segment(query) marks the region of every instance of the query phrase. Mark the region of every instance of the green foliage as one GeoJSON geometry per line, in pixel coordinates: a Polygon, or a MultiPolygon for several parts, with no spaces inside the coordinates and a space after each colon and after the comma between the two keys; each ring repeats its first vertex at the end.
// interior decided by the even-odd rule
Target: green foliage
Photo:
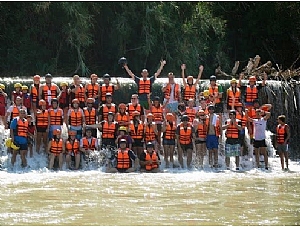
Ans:
{"type": "MultiPolygon", "coordinates": [[[[184,62],[187,66],[187,74],[197,75],[199,64],[205,65],[204,78],[208,78],[213,73],[215,68],[220,65],[224,71],[230,72],[235,60],[241,60],[241,68],[247,64],[248,58],[259,54],[264,62],[270,60],[286,68],[296,59],[300,52],[299,27],[300,27],[299,2],[0,2],[0,28],[2,32],[0,36],[0,71],[2,75],[26,76],[36,73],[43,74],[49,72],[56,74],[69,76],[76,73],[87,77],[91,72],[99,74],[109,73],[113,75],[124,75],[124,71],[116,64],[120,56],[126,56],[130,67],[137,75],[143,67],[148,69],[152,75],[156,70],[161,59],[167,59],[167,64],[161,76],[165,76],[168,71],[173,71],[175,75],[180,76],[180,65],[184,62]]],[[[299,67],[298,63],[293,67],[299,67]]]]}

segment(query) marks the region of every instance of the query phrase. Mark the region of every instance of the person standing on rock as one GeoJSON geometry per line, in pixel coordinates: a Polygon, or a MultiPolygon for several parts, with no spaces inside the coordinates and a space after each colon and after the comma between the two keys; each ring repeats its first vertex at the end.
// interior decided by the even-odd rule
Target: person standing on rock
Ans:
{"type": "Polygon", "coordinates": [[[290,138],[290,127],[284,122],[286,122],[286,118],[285,115],[281,115],[276,119],[278,120],[278,124],[276,130],[276,134],[275,147],[280,157],[281,164],[282,170],[288,170],[288,142],[290,138]],[[286,164],[286,168],[284,168],[284,161],[286,164]]]}
{"type": "Polygon", "coordinates": [[[157,77],[159,76],[166,62],[167,61],[163,60],[160,62],[160,66],[156,73],[152,77],[148,78],[149,73],[147,69],[143,69],[141,73],[142,77],[142,78],[137,77],[136,75],[132,73],[127,64],[128,63],[124,63],[124,67],[128,74],[131,76],[132,80],[134,80],[138,87],[138,90],[139,102],[143,108],[144,107],[147,111],[149,108],[148,99],[147,95],[150,94],[151,94],[152,89],[152,85],[157,77]]]}

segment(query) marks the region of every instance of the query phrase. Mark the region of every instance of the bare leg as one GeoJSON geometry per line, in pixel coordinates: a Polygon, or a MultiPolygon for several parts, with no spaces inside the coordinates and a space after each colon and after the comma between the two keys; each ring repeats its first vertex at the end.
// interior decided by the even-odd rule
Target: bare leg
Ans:
{"type": "Polygon", "coordinates": [[[185,167],[183,165],[183,151],[181,147],[179,145],[178,148],[178,160],[181,167],[181,168],[185,167]]]}
{"type": "Polygon", "coordinates": [[[260,148],[262,153],[264,157],[265,166],[267,169],[268,165],[268,155],[266,147],[262,147],[260,148]]]}
{"type": "Polygon", "coordinates": [[[191,168],[192,156],[193,150],[191,149],[187,149],[187,168],[191,168]]]}
{"type": "Polygon", "coordinates": [[[163,146],[164,150],[164,155],[165,167],[168,168],[169,168],[169,159],[168,161],[169,157],[170,145],[165,145],[163,146]]]}
{"type": "Polygon", "coordinates": [[[51,153],[49,159],[50,157],[49,162],[49,164],[48,169],[51,170],[53,168],[55,156],[53,153],[51,153]]]}
{"type": "Polygon", "coordinates": [[[284,153],[286,165],[287,170],[288,168],[288,152],[286,150],[284,153]]]}

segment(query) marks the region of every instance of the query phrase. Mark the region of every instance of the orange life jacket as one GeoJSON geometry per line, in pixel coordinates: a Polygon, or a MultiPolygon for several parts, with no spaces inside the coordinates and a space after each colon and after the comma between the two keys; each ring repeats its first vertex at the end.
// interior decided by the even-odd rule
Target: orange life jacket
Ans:
{"type": "Polygon", "coordinates": [[[106,100],[106,93],[111,93],[113,96],[114,91],[114,87],[115,89],[114,85],[110,84],[108,85],[102,84],[101,89],[101,98],[102,102],[105,102],[106,100]]]}
{"type": "Polygon", "coordinates": [[[57,88],[52,82],[50,88],[49,87],[49,86],[45,84],[43,87],[42,94],[42,99],[44,99],[47,103],[48,99],[49,95],[50,96],[52,100],[52,98],[56,98],[58,94],[57,93],[57,88]],[[50,89],[50,93],[48,96],[48,92],[50,89]]]}
{"type": "Polygon", "coordinates": [[[131,124],[129,126],[130,130],[130,134],[133,140],[134,139],[143,139],[144,133],[144,124],[140,121],[137,128],[137,131],[136,131],[133,123],[131,121],[131,124]]]}
{"type": "Polygon", "coordinates": [[[154,115],[154,119],[152,119],[156,122],[157,121],[162,121],[163,119],[163,109],[161,104],[160,103],[158,108],[153,105],[152,105],[151,109],[151,113],[154,115]]]}
{"type": "Polygon", "coordinates": [[[98,83],[94,84],[87,84],[86,89],[87,98],[97,98],[99,94],[99,87],[100,87],[98,83]]]}
{"type": "Polygon", "coordinates": [[[50,152],[55,154],[56,156],[60,154],[61,152],[62,154],[63,148],[63,140],[61,139],[60,138],[58,142],[54,139],[51,140],[51,145],[50,152]]]}
{"type": "Polygon", "coordinates": [[[171,128],[170,122],[169,124],[168,122],[166,125],[165,131],[163,135],[164,139],[173,140],[176,138],[175,131],[176,133],[176,126],[174,121],[171,128]]]}
{"type": "Polygon", "coordinates": [[[190,85],[187,84],[185,87],[184,94],[184,100],[195,99],[196,89],[196,85],[194,85],[194,84],[190,86],[190,85]]]}
{"type": "Polygon", "coordinates": [[[48,110],[39,110],[38,112],[37,110],[36,117],[36,126],[39,127],[46,128],[49,124],[48,119],[49,113],[48,115],[48,110]]]}
{"type": "Polygon", "coordinates": [[[96,124],[96,109],[92,107],[93,108],[89,111],[87,107],[84,108],[84,113],[86,124],[89,125],[96,124]]]}
{"type": "Polygon", "coordinates": [[[276,132],[277,132],[276,136],[277,142],[278,144],[282,144],[284,143],[287,136],[286,129],[284,128],[288,127],[287,124],[281,125],[280,123],[278,126],[277,124],[276,132]]]}
{"type": "Polygon", "coordinates": [[[183,123],[180,123],[179,138],[180,145],[181,144],[191,144],[192,142],[192,125],[190,124],[188,124],[186,130],[183,126],[183,123]]]}
{"type": "Polygon", "coordinates": [[[145,123],[145,139],[146,143],[148,142],[152,142],[155,138],[155,133],[153,128],[155,124],[154,122],[150,125],[147,123],[145,123]]]}
{"type": "Polygon", "coordinates": [[[83,124],[83,121],[82,116],[83,118],[82,114],[83,115],[81,110],[79,107],[77,111],[73,110],[75,109],[70,109],[69,124],[72,126],[79,126],[83,124]]]}
{"type": "Polygon", "coordinates": [[[136,105],[138,106],[133,106],[132,102],[131,104],[130,102],[128,105],[128,113],[131,121],[133,118],[132,119],[132,114],[135,110],[136,111],[140,112],[141,115],[143,115],[143,113],[141,113],[141,105],[139,104],[136,105]]]}
{"type": "Polygon", "coordinates": [[[236,111],[236,119],[240,120],[242,123],[242,127],[245,128],[247,123],[247,119],[244,112],[243,111],[241,115],[240,113],[236,111]]]}
{"type": "Polygon", "coordinates": [[[127,147],[126,150],[122,152],[120,148],[118,149],[117,158],[117,168],[120,169],[126,169],[130,168],[130,164],[131,160],[129,155],[128,153],[129,149],[127,147]]]}
{"type": "Polygon", "coordinates": [[[129,115],[126,111],[125,114],[122,115],[121,113],[117,113],[115,119],[118,123],[120,125],[118,126],[128,125],[123,123],[127,122],[125,123],[129,122],[130,118],[129,120],[129,115]]]}
{"type": "Polygon", "coordinates": [[[207,135],[207,126],[206,122],[201,123],[203,124],[198,124],[197,133],[198,138],[205,139],[207,135]]]}
{"type": "MultiPolygon", "coordinates": [[[[236,139],[239,137],[239,131],[237,127],[232,124],[230,119],[229,118],[226,122],[227,125],[229,125],[227,129],[225,134],[227,138],[231,138],[236,139]]],[[[237,125],[239,121],[240,123],[240,121],[236,119],[237,123],[236,121],[237,125]]]]}
{"type": "Polygon", "coordinates": [[[55,113],[53,108],[52,108],[48,110],[48,113],[50,117],[50,125],[62,125],[63,123],[63,118],[62,120],[63,112],[61,108],[57,108],[57,112],[55,113]]]}
{"type": "MultiPolygon", "coordinates": [[[[209,94],[211,95],[215,95],[213,94],[220,92],[218,90],[218,86],[220,85],[216,84],[213,88],[210,84],[209,87],[209,94]]],[[[220,103],[220,99],[219,98],[215,98],[215,103],[220,103]]]]}
{"type": "MultiPolygon", "coordinates": [[[[164,98],[166,99],[170,99],[171,93],[171,85],[172,84],[168,83],[165,88],[164,94],[164,98]]],[[[180,94],[179,88],[179,84],[175,83],[174,92],[174,100],[180,101],[179,100],[179,92],[180,94]]]]}
{"type": "Polygon", "coordinates": [[[106,121],[103,123],[102,130],[102,138],[109,139],[113,139],[115,138],[116,124],[117,123],[113,122],[110,124],[106,121]]]}
{"type": "Polygon", "coordinates": [[[79,100],[79,102],[85,102],[85,89],[82,85],[78,85],[80,86],[76,86],[78,87],[76,91],[75,89],[74,95],[75,94],[74,98],[79,100]]]}
{"type": "Polygon", "coordinates": [[[192,123],[195,118],[196,114],[196,110],[193,108],[191,108],[187,107],[186,109],[186,113],[189,118],[189,122],[192,123]]]}
{"type": "Polygon", "coordinates": [[[96,138],[92,137],[91,138],[91,143],[89,143],[89,141],[87,137],[83,137],[82,140],[82,145],[84,149],[86,149],[95,150],[96,148],[95,143],[96,145],[96,138]]]}
{"type": "Polygon", "coordinates": [[[237,88],[236,87],[236,92],[234,93],[231,87],[227,90],[228,98],[228,104],[230,107],[233,103],[233,97],[235,97],[235,101],[234,104],[238,103],[239,101],[240,103],[240,98],[241,94],[239,89],[237,88]]]}
{"type": "Polygon", "coordinates": [[[33,83],[31,86],[31,93],[30,93],[32,100],[33,103],[36,103],[38,99],[39,91],[39,85],[35,86],[33,83]]]}
{"type": "Polygon", "coordinates": [[[138,88],[138,94],[150,94],[151,90],[151,83],[149,78],[146,78],[148,79],[144,81],[142,77],[139,81],[138,88]]]}
{"type": "Polygon", "coordinates": [[[158,164],[157,163],[158,157],[156,152],[154,150],[151,156],[150,155],[147,151],[143,151],[146,153],[145,161],[153,160],[151,161],[153,161],[152,164],[147,164],[145,165],[145,169],[149,171],[153,169],[158,168],[158,164]]]}
{"type": "MultiPolygon", "coordinates": [[[[217,117],[216,126],[214,126],[215,131],[215,135],[218,136],[220,136],[221,132],[219,117],[217,117]]],[[[207,129],[207,134],[208,136],[209,128],[209,115],[206,119],[207,129]]]]}
{"type": "Polygon", "coordinates": [[[66,141],[66,151],[70,154],[72,154],[73,151],[75,156],[76,155],[79,153],[79,148],[80,144],[78,140],[76,138],[73,142],[72,144],[71,141],[67,140],[69,141],[66,141]]]}
{"type": "Polygon", "coordinates": [[[247,85],[246,91],[245,93],[246,99],[245,97],[246,102],[253,102],[253,100],[258,98],[258,90],[255,84],[251,89],[250,85],[247,85]]]}
{"type": "Polygon", "coordinates": [[[19,110],[15,104],[13,107],[13,111],[11,113],[11,120],[14,118],[19,116],[19,110]]]}
{"type": "Polygon", "coordinates": [[[25,137],[27,137],[28,129],[28,121],[26,119],[22,120],[18,117],[17,118],[17,126],[15,130],[15,134],[18,136],[25,137]]]}
{"type": "Polygon", "coordinates": [[[102,119],[104,120],[108,120],[108,112],[111,112],[116,113],[116,108],[115,104],[111,103],[110,107],[109,105],[108,107],[107,104],[103,104],[102,107],[102,114],[103,112],[102,119]]]}

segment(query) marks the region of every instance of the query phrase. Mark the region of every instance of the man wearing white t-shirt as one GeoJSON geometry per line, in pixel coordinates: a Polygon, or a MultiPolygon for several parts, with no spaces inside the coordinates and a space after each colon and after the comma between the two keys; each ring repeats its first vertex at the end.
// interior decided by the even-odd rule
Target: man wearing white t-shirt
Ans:
{"type": "MultiPolygon", "coordinates": [[[[261,153],[264,157],[265,167],[266,170],[268,170],[268,160],[267,147],[265,141],[266,137],[265,133],[266,129],[266,123],[270,116],[270,112],[264,112],[266,116],[262,117],[262,110],[260,109],[256,109],[256,117],[254,118],[250,118],[248,117],[248,121],[253,122],[254,128],[254,140],[253,145],[255,154],[257,169],[259,166],[259,158],[261,153]]],[[[246,115],[248,116],[248,114],[246,110],[246,115]]]]}

